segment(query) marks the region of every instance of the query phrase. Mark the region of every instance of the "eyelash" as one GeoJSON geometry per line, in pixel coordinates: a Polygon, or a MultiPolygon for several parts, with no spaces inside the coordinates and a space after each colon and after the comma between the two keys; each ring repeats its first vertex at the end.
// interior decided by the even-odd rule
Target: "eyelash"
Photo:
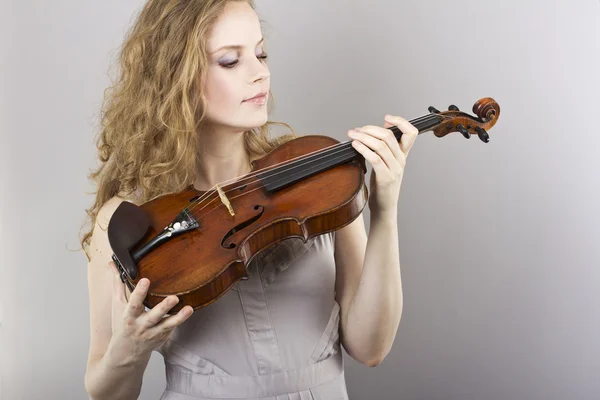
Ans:
{"type": "MultiPolygon", "coordinates": [[[[225,64],[221,64],[222,67],[230,69],[234,67],[238,62],[238,60],[235,61],[230,63],[225,64]]],[[[256,57],[263,60],[266,60],[268,57],[269,56],[265,53],[264,53],[261,55],[256,57]]]]}

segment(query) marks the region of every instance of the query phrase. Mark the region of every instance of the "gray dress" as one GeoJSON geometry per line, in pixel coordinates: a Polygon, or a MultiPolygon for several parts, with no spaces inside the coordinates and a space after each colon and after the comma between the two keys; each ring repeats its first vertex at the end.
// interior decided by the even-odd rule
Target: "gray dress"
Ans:
{"type": "Polygon", "coordinates": [[[170,338],[158,351],[163,355],[166,368],[166,388],[160,400],[224,399],[301,400],[347,400],[343,355],[340,347],[339,332],[340,308],[335,299],[335,267],[333,251],[334,233],[329,233],[311,239],[305,244],[299,239],[287,239],[264,251],[248,267],[250,279],[239,282],[223,296],[209,306],[196,310],[188,320],[174,330],[170,338]]]}

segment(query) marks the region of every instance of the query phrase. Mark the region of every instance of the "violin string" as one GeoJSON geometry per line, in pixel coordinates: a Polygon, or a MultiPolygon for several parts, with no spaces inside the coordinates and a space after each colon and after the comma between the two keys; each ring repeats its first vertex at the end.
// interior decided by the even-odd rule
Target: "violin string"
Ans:
{"type": "MultiPolygon", "coordinates": [[[[265,186],[261,185],[259,179],[244,185],[249,186],[249,190],[236,196],[228,196],[229,200],[237,199],[238,197],[246,195],[251,193],[264,187],[265,186]]],[[[200,212],[217,200],[219,203],[215,208],[222,205],[224,206],[223,202],[219,202],[220,198],[218,195],[213,198],[209,200],[211,201],[205,200],[209,202],[203,205],[200,209],[191,213],[194,218],[200,218],[199,212],[200,212]]],[[[340,156],[342,157],[332,158],[328,158],[328,161],[333,161],[333,162],[344,159],[345,155],[340,156]]],[[[285,180],[285,176],[276,179],[271,183],[275,184],[285,180]]],[[[230,189],[225,193],[230,193],[237,188],[230,189]]],[[[321,157],[316,160],[317,164],[324,157],[321,157]]],[[[205,214],[204,213],[203,217],[207,215],[213,208],[205,214]]],[[[281,174],[272,174],[272,176],[279,175],[281,174]]]]}
{"type": "MultiPolygon", "coordinates": [[[[339,143],[304,154],[288,160],[285,160],[277,164],[274,164],[259,170],[253,171],[243,176],[233,178],[229,180],[218,183],[222,187],[228,184],[236,181],[241,182],[245,179],[253,177],[253,176],[271,169],[275,169],[281,165],[292,162],[298,159],[309,156],[313,154],[321,152],[325,150],[332,149],[339,147],[343,145],[348,142],[342,142],[344,143],[339,143]]],[[[418,118],[410,122],[414,123],[418,123],[426,120],[431,118],[433,114],[429,114],[418,118]]],[[[188,190],[191,191],[191,189],[188,190]]]]}
{"type": "MultiPolygon", "coordinates": [[[[325,157],[330,157],[339,152],[351,148],[347,145],[352,141],[348,141],[340,143],[302,155],[296,157],[292,159],[281,162],[262,169],[254,171],[241,177],[234,178],[220,183],[217,185],[224,187],[230,183],[241,183],[249,181],[254,177],[259,174],[265,173],[264,178],[271,178],[279,174],[288,172],[284,170],[269,174],[265,174],[269,171],[288,165],[291,167],[300,167],[316,161],[325,157]]],[[[191,211],[202,204],[201,203],[207,200],[212,195],[216,193],[216,185],[208,191],[193,203],[187,210],[191,211]]],[[[430,114],[416,119],[410,123],[418,123],[439,115],[437,114],[430,114]]],[[[225,190],[225,195],[248,184],[243,184],[239,186],[225,190]]],[[[203,209],[215,200],[219,198],[218,194],[212,200],[198,211],[203,209]]],[[[193,189],[188,189],[187,193],[193,189]]]]}
{"type": "MultiPolygon", "coordinates": [[[[254,188],[251,190],[240,194],[236,196],[231,196],[230,200],[238,199],[236,198],[247,195],[257,190],[263,189],[263,185],[259,185],[258,187],[254,188]]],[[[206,217],[209,213],[213,211],[219,207],[224,205],[223,203],[219,203],[214,207],[206,212],[206,213],[202,215],[202,218],[206,217]]],[[[339,157],[331,159],[327,161],[332,161],[343,160],[345,156],[339,156],[339,157]]],[[[286,178],[282,177],[277,180],[274,181],[274,183],[280,182],[286,178]]],[[[211,204],[210,203],[200,209],[199,211],[201,211],[211,204]]],[[[217,199],[212,199],[211,202],[212,204],[212,202],[217,199]]],[[[259,183],[259,181],[255,181],[255,183],[259,183]]]]}
{"type": "MultiPolygon", "coordinates": [[[[211,204],[214,199],[206,205],[196,212],[197,215],[192,214],[196,220],[201,220],[202,218],[206,218],[209,214],[223,206],[224,208],[224,204],[220,202],[216,205],[201,215],[199,213],[211,204]]],[[[156,256],[155,261],[158,263],[165,260],[168,256],[167,252],[163,252],[163,253],[156,256]]],[[[229,200],[233,200],[237,198],[251,193],[262,188],[261,184],[260,186],[253,189],[249,191],[233,197],[229,200]]],[[[280,181],[286,177],[284,177],[274,182],[280,181]]],[[[343,159],[343,155],[342,157],[337,156],[341,159],[343,159]]],[[[256,182],[260,184],[260,181],[254,181],[256,182]]]]}
{"type": "MultiPolygon", "coordinates": [[[[351,146],[347,146],[349,142],[340,143],[330,147],[341,147],[342,144],[345,148],[339,151],[329,151],[327,155],[322,155],[321,157],[317,157],[310,161],[298,164],[298,166],[305,165],[309,163],[317,163],[324,158],[327,158],[328,162],[335,162],[339,160],[344,160],[345,154],[340,156],[339,154],[346,150],[353,149],[351,146]],[[338,153],[338,157],[331,158],[331,156],[338,153]]],[[[264,187],[260,185],[260,181],[254,181],[248,185],[252,185],[254,183],[258,184],[258,187],[231,198],[232,200],[237,198],[251,193],[264,187]]],[[[198,212],[203,210],[216,200],[219,201],[219,197],[217,193],[217,196],[212,199],[201,208],[198,212]]],[[[222,205],[224,206],[223,202],[219,202],[219,204],[210,210],[201,217],[205,217],[207,215],[215,209],[222,205]]],[[[224,193],[229,193],[243,186],[244,185],[229,189],[224,193]]],[[[285,176],[275,180],[273,183],[278,183],[285,179],[285,176]]],[[[200,214],[192,213],[193,218],[200,218],[200,214]]],[[[283,172],[268,175],[268,177],[272,177],[280,174],[283,172]]]]}
{"type": "MultiPolygon", "coordinates": [[[[294,165],[294,167],[298,167],[313,163],[319,160],[349,149],[350,148],[346,145],[350,142],[345,142],[335,146],[337,151],[329,152],[326,154],[311,160],[298,164],[294,165]]],[[[252,178],[259,174],[252,174],[239,182],[245,182],[244,184],[231,188],[222,187],[226,195],[234,191],[256,183],[260,185],[260,181],[254,180],[248,183],[252,178]]],[[[198,211],[201,211],[212,203],[220,198],[218,194],[213,198],[208,203],[203,205],[198,211]]],[[[272,178],[278,175],[283,174],[288,171],[284,170],[279,172],[268,174],[270,175],[265,175],[265,178],[272,178]]],[[[189,212],[201,205],[196,203],[194,206],[188,208],[189,212]]],[[[276,164],[281,165],[286,164],[286,162],[276,164]]],[[[278,182],[281,180],[279,178],[274,182],[278,182]]],[[[206,201],[209,199],[206,198],[201,201],[206,201]]],[[[270,170],[272,168],[266,168],[266,170],[270,170]]],[[[305,155],[297,157],[297,158],[305,156],[305,155]]],[[[233,183],[239,183],[238,181],[233,183]]]]}
{"type": "MultiPolygon", "coordinates": [[[[205,205],[199,210],[198,209],[196,213],[192,213],[195,219],[205,218],[211,213],[220,207],[225,205],[221,202],[215,206],[202,215],[199,213],[206,208],[220,196],[216,195],[218,196],[205,205]]],[[[236,196],[231,197],[230,201],[242,196],[247,195],[257,190],[259,190],[263,187],[258,180],[252,183],[258,183],[258,187],[254,188],[251,190],[243,193],[236,196]]],[[[331,154],[338,154],[337,158],[330,159],[326,161],[334,161],[341,160],[346,156],[342,154],[341,158],[338,153],[351,148],[352,147],[347,147],[340,151],[334,152],[331,154]]],[[[338,148],[352,142],[343,142],[328,147],[327,149],[331,149],[338,148]]],[[[255,173],[251,176],[256,176],[259,171],[266,171],[272,169],[272,166],[255,171],[255,173]]],[[[419,121],[423,121],[431,116],[422,117],[410,123],[418,123],[419,121]]],[[[313,163],[318,162],[328,156],[323,156],[311,161],[313,163]]],[[[157,262],[165,258],[167,256],[166,254],[162,256],[158,255],[156,259],[157,262]]],[[[282,177],[274,181],[274,183],[280,182],[286,177],[282,177]]],[[[283,162],[274,165],[280,165],[291,160],[287,160],[283,162]]],[[[324,149],[320,149],[316,151],[308,154],[316,153],[324,149]]],[[[268,176],[271,177],[281,173],[277,173],[268,176]]],[[[237,188],[231,189],[226,193],[229,193],[237,188]]],[[[235,181],[235,178],[225,182],[235,181]]],[[[188,189],[188,193],[193,189],[188,189]]],[[[303,157],[307,155],[303,155],[298,157],[303,157]]],[[[299,165],[304,165],[308,163],[304,163],[299,165]]]]}

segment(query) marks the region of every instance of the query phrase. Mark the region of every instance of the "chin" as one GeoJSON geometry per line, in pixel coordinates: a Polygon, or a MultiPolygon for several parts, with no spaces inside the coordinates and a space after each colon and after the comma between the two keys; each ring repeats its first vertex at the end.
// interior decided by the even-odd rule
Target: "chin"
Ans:
{"type": "Polygon", "coordinates": [[[265,114],[252,119],[248,124],[248,128],[246,129],[252,129],[260,127],[264,125],[268,121],[268,117],[265,112],[265,114]]]}
{"type": "Polygon", "coordinates": [[[266,112],[264,113],[257,113],[254,115],[248,116],[244,118],[238,118],[233,121],[229,120],[229,121],[224,118],[214,119],[210,117],[206,119],[208,120],[210,125],[218,126],[225,129],[230,130],[232,129],[237,131],[240,130],[248,130],[258,128],[266,124],[268,120],[268,116],[266,112]]]}

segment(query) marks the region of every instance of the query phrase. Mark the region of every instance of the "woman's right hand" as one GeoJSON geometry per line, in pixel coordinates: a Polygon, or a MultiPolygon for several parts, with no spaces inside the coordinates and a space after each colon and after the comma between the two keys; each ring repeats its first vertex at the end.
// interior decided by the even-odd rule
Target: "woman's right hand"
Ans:
{"type": "Polygon", "coordinates": [[[150,282],[147,278],[141,278],[131,294],[128,301],[125,294],[126,287],[121,280],[120,275],[113,261],[109,261],[108,267],[113,271],[112,322],[112,334],[111,343],[122,356],[123,351],[129,353],[133,360],[142,357],[149,357],[153,350],[161,346],[169,337],[174,328],[184,322],[193,313],[193,308],[189,305],[182,308],[177,314],[165,316],[169,310],[175,306],[179,300],[175,295],[167,297],[147,312],[143,303],[146,296],[150,282]]]}

